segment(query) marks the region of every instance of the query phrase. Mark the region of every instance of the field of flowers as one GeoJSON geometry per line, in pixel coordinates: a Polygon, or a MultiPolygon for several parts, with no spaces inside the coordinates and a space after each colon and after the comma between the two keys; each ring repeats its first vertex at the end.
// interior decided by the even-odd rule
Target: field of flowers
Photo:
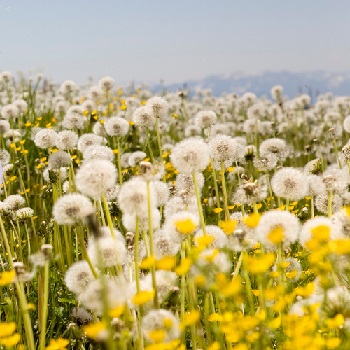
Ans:
{"type": "Polygon", "coordinates": [[[305,94],[287,100],[281,86],[272,87],[271,98],[258,98],[252,93],[239,94],[229,93],[217,98],[205,90],[154,95],[145,86],[117,88],[112,78],[102,78],[96,86],[78,86],[71,80],[55,86],[41,77],[35,79],[15,78],[5,70],[0,75],[0,156],[2,185],[0,211],[0,349],[99,349],[196,350],[301,349],[350,349],[350,141],[350,97],[335,97],[331,94],[319,95],[315,102],[305,94]]]}

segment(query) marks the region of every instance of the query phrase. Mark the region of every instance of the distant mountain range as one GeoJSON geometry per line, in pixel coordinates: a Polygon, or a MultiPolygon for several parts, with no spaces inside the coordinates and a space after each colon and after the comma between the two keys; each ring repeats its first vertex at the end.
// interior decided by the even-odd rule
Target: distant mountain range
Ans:
{"type": "Polygon", "coordinates": [[[173,91],[177,91],[184,87],[188,87],[193,94],[196,88],[211,89],[213,96],[219,96],[224,93],[235,92],[239,94],[249,91],[254,93],[258,96],[270,96],[271,87],[275,85],[282,85],[284,88],[284,95],[288,97],[293,97],[301,93],[307,93],[314,98],[320,93],[331,92],[335,95],[340,96],[350,96],[350,72],[338,72],[316,71],[297,72],[283,71],[274,72],[272,71],[267,71],[257,75],[252,75],[240,73],[235,73],[226,76],[222,75],[214,75],[198,80],[190,80],[182,83],[166,85],[159,84],[153,87],[154,92],[158,92],[162,90],[173,91]]]}

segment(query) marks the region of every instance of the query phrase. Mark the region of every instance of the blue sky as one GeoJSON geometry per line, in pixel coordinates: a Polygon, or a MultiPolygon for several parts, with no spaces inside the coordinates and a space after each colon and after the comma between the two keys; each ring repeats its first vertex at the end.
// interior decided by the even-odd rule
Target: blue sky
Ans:
{"type": "Polygon", "coordinates": [[[71,79],[81,83],[86,82],[89,75],[96,80],[105,75],[110,75],[120,84],[133,80],[151,83],[163,79],[167,83],[178,82],[201,78],[213,74],[228,74],[239,71],[250,74],[270,70],[287,70],[296,71],[313,70],[350,71],[350,0],[344,0],[151,0],[31,0],[0,0],[0,70],[31,72],[41,72],[57,81],[71,79]]]}

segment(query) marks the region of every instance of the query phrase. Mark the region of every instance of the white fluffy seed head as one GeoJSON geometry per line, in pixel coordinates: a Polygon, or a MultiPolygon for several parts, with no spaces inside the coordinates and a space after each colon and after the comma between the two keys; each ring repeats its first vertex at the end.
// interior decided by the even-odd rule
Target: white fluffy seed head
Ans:
{"type": "Polygon", "coordinates": [[[217,117],[215,112],[211,111],[201,111],[197,113],[195,117],[195,125],[201,128],[202,129],[208,128],[209,127],[216,123],[217,117]]]}
{"type": "Polygon", "coordinates": [[[76,176],[76,185],[78,190],[84,194],[93,198],[98,199],[105,195],[107,191],[111,188],[115,186],[117,172],[114,164],[109,161],[105,160],[93,160],[83,164],[78,170],[76,176]]]}
{"type": "MultiPolygon", "coordinates": [[[[113,277],[115,278],[106,279],[105,284],[106,290],[106,294],[108,297],[108,304],[111,310],[118,307],[124,306],[127,301],[128,295],[128,284],[124,277],[113,277]]],[[[103,312],[103,288],[100,279],[95,279],[90,282],[84,292],[79,295],[79,299],[84,306],[94,312],[99,317],[103,312]]]]}
{"type": "Polygon", "coordinates": [[[78,142],[78,134],[72,131],[68,130],[60,131],[57,135],[56,146],[61,150],[70,150],[76,147],[78,142]]]}
{"type": "Polygon", "coordinates": [[[209,148],[207,144],[202,139],[196,138],[192,138],[181,141],[172,148],[171,160],[175,167],[182,173],[190,175],[190,174],[200,172],[204,170],[208,166],[210,158],[209,153],[209,148]]]}
{"type": "MultiPolygon", "coordinates": [[[[131,215],[136,215],[140,217],[146,217],[148,212],[148,202],[146,182],[139,177],[135,177],[130,180],[126,182],[121,186],[118,196],[118,205],[121,210],[125,213],[131,215]]],[[[154,208],[157,204],[156,199],[156,195],[152,185],[150,188],[151,203],[154,208]]]]}
{"type": "Polygon", "coordinates": [[[282,243],[283,248],[287,248],[298,239],[298,235],[300,230],[300,226],[298,218],[293,214],[287,211],[275,210],[271,210],[266,212],[262,215],[258,225],[255,231],[257,239],[268,249],[272,250],[276,250],[276,245],[271,239],[270,233],[277,228],[281,229],[283,234],[282,243]]]}
{"type": "Polygon", "coordinates": [[[132,118],[134,122],[135,126],[137,126],[147,128],[151,128],[155,125],[156,121],[156,119],[153,113],[153,110],[148,106],[144,106],[136,109],[133,114],[132,118]]]}
{"type": "Polygon", "coordinates": [[[65,284],[69,290],[79,296],[83,291],[84,292],[89,283],[94,280],[94,277],[87,261],[83,260],[74,263],[70,266],[66,272],[65,277],[65,284]]]}
{"type": "Polygon", "coordinates": [[[56,202],[53,207],[53,216],[58,224],[67,225],[72,225],[78,223],[84,222],[88,215],[92,215],[95,211],[94,207],[89,199],[85,196],[81,194],[77,193],[71,193],[63,196],[59,198],[56,202]]]}
{"type": "Polygon", "coordinates": [[[224,135],[218,135],[212,139],[209,143],[210,153],[213,160],[213,166],[217,169],[221,169],[221,162],[227,167],[231,165],[235,161],[237,162],[244,157],[245,153],[245,149],[242,145],[235,141],[232,137],[224,135]]]}
{"type": "Polygon", "coordinates": [[[83,155],[85,161],[100,160],[106,160],[112,162],[114,158],[114,154],[111,148],[107,146],[97,145],[94,145],[87,147],[84,152],[83,155]]]}
{"type": "Polygon", "coordinates": [[[292,200],[299,200],[303,198],[307,195],[308,191],[308,185],[306,177],[302,172],[293,168],[287,167],[278,170],[275,174],[272,179],[271,184],[273,190],[277,196],[292,200]]]}
{"type": "Polygon", "coordinates": [[[86,148],[94,145],[102,145],[106,143],[106,142],[105,138],[102,137],[92,133],[89,133],[81,135],[78,141],[78,150],[83,154],[86,149],[86,148]]]}
{"type": "Polygon", "coordinates": [[[343,126],[345,131],[349,133],[350,133],[350,115],[349,115],[344,119],[343,126]]]}
{"type": "Polygon", "coordinates": [[[166,114],[168,110],[168,105],[167,101],[163,98],[161,97],[155,96],[147,100],[146,106],[151,108],[155,117],[164,117],[166,114]]]}
{"type": "Polygon", "coordinates": [[[87,251],[89,257],[93,265],[99,266],[99,258],[98,254],[100,254],[103,266],[106,267],[111,267],[125,264],[127,255],[126,250],[125,243],[124,239],[119,239],[119,235],[114,238],[110,235],[104,235],[96,239],[91,239],[88,244],[87,251]]]}
{"type": "Polygon", "coordinates": [[[157,309],[149,312],[144,317],[142,321],[142,331],[145,337],[149,342],[154,343],[154,338],[150,335],[155,331],[164,331],[164,337],[163,342],[167,343],[180,337],[179,321],[175,315],[171,312],[165,309],[157,309]]]}
{"type": "Polygon", "coordinates": [[[278,158],[284,160],[288,154],[287,144],[286,144],[285,140],[277,138],[269,138],[271,139],[264,140],[260,145],[260,156],[263,157],[267,157],[271,155],[272,154],[276,155],[278,158]]]}
{"type": "Polygon", "coordinates": [[[62,122],[62,126],[67,129],[82,129],[84,128],[86,119],[80,114],[71,112],[65,116],[62,122]]]}
{"type": "Polygon", "coordinates": [[[307,248],[306,243],[312,239],[317,231],[317,229],[322,227],[323,231],[325,227],[329,230],[329,239],[332,240],[337,239],[344,238],[342,232],[341,227],[334,224],[331,219],[323,216],[318,216],[320,217],[312,218],[305,222],[300,232],[299,239],[300,244],[305,248],[307,248]]]}
{"type": "Polygon", "coordinates": [[[48,168],[51,170],[57,170],[61,168],[62,167],[67,167],[70,165],[71,161],[71,157],[68,153],[61,150],[51,154],[50,155],[48,159],[48,168]]]}
{"type": "MultiPolygon", "coordinates": [[[[210,244],[209,248],[222,248],[226,246],[227,244],[227,237],[223,230],[217,226],[215,225],[207,225],[206,228],[206,233],[207,235],[212,237],[214,239],[213,240],[210,244]]],[[[196,232],[194,239],[195,241],[196,246],[197,244],[197,239],[204,236],[204,234],[202,230],[201,229],[196,232]]]]}
{"type": "Polygon", "coordinates": [[[129,129],[129,125],[128,121],[120,117],[115,116],[117,117],[112,117],[107,120],[104,124],[104,125],[106,132],[109,136],[113,136],[122,137],[126,135],[128,133],[129,129]]]}
{"type": "Polygon", "coordinates": [[[34,142],[37,147],[45,149],[56,146],[57,137],[57,133],[52,129],[42,129],[35,135],[34,142]]]}

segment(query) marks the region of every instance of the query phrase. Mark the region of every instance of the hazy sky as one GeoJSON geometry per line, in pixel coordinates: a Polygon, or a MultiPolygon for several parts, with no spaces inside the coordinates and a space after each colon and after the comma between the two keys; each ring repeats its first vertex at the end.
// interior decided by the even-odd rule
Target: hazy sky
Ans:
{"type": "Polygon", "coordinates": [[[180,82],[213,74],[229,74],[235,72],[256,73],[266,70],[286,70],[297,71],[322,69],[336,71],[350,71],[350,0],[135,0],[0,0],[0,70],[32,72],[40,71],[59,82],[69,78],[83,84],[90,75],[96,80],[105,75],[111,75],[119,84],[133,80],[151,83],[164,79],[165,83],[180,82]]]}

